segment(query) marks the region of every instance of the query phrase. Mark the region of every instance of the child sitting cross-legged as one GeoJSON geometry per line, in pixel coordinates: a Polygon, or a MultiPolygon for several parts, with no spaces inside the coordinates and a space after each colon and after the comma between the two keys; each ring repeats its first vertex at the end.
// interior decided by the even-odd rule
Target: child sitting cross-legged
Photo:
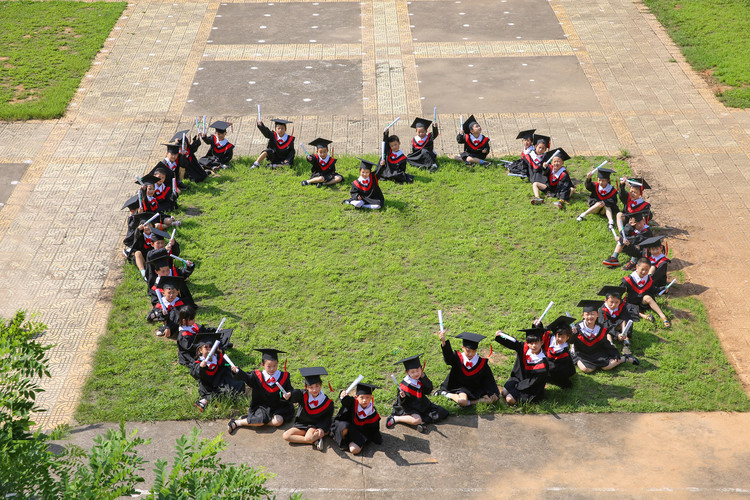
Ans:
{"type": "Polygon", "coordinates": [[[206,340],[198,342],[196,352],[197,356],[190,368],[191,376],[197,380],[199,385],[199,399],[194,405],[203,413],[211,398],[221,393],[240,394],[244,393],[244,384],[232,377],[232,371],[225,359],[221,348],[217,348],[213,355],[210,351],[214,342],[206,340]]]}
{"type": "Polygon", "coordinates": [[[420,355],[416,355],[401,360],[393,364],[403,364],[407,373],[398,385],[397,399],[393,405],[393,412],[386,420],[386,428],[390,429],[394,427],[396,423],[401,423],[414,426],[418,432],[422,433],[426,432],[426,425],[446,418],[450,414],[446,409],[431,402],[428,398],[434,388],[431,381],[424,373],[423,367],[419,359],[420,355]]]}
{"type": "Polygon", "coordinates": [[[304,390],[296,389],[284,395],[284,398],[291,402],[299,404],[293,427],[284,432],[283,437],[289,443],[312,444],[313,449],[323,451],[323,437],[329,434],[331,428],[334,411],[334,405],[332,400],[326,396],[322,389],[322,381],[321,376],[328,374],[324,367],[299,368],[300,373],[303,377],[305,382],[304,390]]]}
{"type": "Polygon", "coordinates": [[[525,342],[518,341],[513,337],[500,331],[496,332],[495,341],[516,352],[516,360],[509,378],[500,393],[508,405],[514,405],[520,402],[540,401],[544,396],[545,387],[549,368],[549,362],[542,348],[545,329],[536,327],[528,329],[518,330],[527,333],[525,342]]]}
{"type": "Polygon", "coordinates": [[[450,367],[450,372],[434,395],[441,395],[450,399],[460,406],[464,407],[481,402],[486,403],[493,403],[497,401],[500,393],[492,371],[488,363],[488,359],[478,355],[479,342],[486,337],[468,332],[464,332],[455,337],[462,340],[462,351],[452,351],[450,341],[446,340],[444,331],[439,331],[438,335],[441,341],[441,345],[444,362],[450,367]]]}

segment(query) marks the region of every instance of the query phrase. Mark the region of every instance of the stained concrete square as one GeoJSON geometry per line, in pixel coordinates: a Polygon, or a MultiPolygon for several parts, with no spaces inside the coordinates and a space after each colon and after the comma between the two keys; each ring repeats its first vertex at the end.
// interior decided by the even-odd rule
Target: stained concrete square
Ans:
{"type": "Polygon", "coordinates": [[[347,60],[325,60],[321,61],[241,61],[235,62],[205,61],[200,64],[201,70],[197,72],[183,112],[188,115],[200,115],[204,114],[236,116],[257,113],[257,104],[262,105],[263,116],[279,115],[362,114],[362,74],[361,61],[347,60]]]}
{"type": "Polygon", "coordinates": [[[503,41],[564,39],[564,33],[558,20],[547,0],[443,0],[441,1],[418,1],[408,2],[409,15],[413,39],[419,42],[503,41]]]}
{"type": "Polygon", "coordinates": [[[222,4],[219,8],[209,38],[212,44],[305,43],[358,43],[361,38],[361,8],[358,2],[271,3],[256,4],[222,4]]]}
{"type": "Polygon", "coordinates": [[[417,59],[417,73],[423,109],[432,109],[436,105],[441,112],[452,113],[515,113],[601,111],[599,103],[575,56],[552,57],[466,58],[450,59],[417,59]]]}
{"type": "Polygon", "coordinates": [[[23,176],[30,164],[20,163],[0,163],[0,207],[4,206],[12,193],[13,190],[23,176]]]}

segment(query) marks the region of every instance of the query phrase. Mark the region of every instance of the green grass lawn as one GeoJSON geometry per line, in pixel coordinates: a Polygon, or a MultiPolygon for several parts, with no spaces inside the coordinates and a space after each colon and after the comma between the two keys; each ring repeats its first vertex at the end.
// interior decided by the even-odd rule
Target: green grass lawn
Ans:
{"type": "Polygon", "coordinates": [[[100,2],[90,3],[54,0],[42,1],[23,1],[0,1],[0,120],[19,120],[56,118],[63,115],[83,76],[126,6],[126,2],[100,2]]]}
{"type": "Polygon", "coordinates": [[[688,62],[699,72],[708,71],[711,78],[716,80],[720,85],[729,87],[716,95],[728,106],[744,108],[750,107],[750,39],[747,34],[750,30],[750,2],[735,0],[690,0],[686,1],[664,0],[644,0],[646,4],[666,28],[671,37],[680,47],[688,62]]]}
{"type": "MultiPolygon", "coordinates": [[[[510,333],[525,326],[553,300],[550,319],[568,311],[579,317],[578,299],[595,297],[602,284],[617,284],[626,271],[607,269],[600,263],[614,248],[605,220],[594,215],[577,224],[574,217],[586,208],[585,197],[577,195],[569,210],[558,211],[549,203],[532,207],[530,185],[507,175],[502,167],[470,171],[446,159],[437,174],[416,173],[416,183],[404,186],[382,181],[387,206],[381,212],[364,212],[341,206],[359,163],[352,157],[341,159],[339,171],[346,174],[346,185],[335,188],[300,187],[300,181],[308,177],[305,161],[288,170],[248,169],[249,160],[244,159],[218,177],[194,186],[181,198],[184,226],[177,231],[184,256],[198,262],[190,287],[200,307],[198,323],[216,326],[223,316],[234,329],[232,359],[246,370],[258,365],[260,358],[252,347],[283,348],[294,385],[300,387],[299,367],[323,365],[331,373],[327,379],[338,392],[360,373],[370,382],[384,386],[375,396],[381,413],[387,414],[396,392],[388,374],[404,371],[391,363],[409,355],[425,353],[427,374],[437,386],[448,372],[440,354],[436,309],[442,309],[449,335],[470,331],[492,336],[498,328],[510,333]]],[[[670,331],[642,321],[635,326],[634,353],[641,358],[641,366],[624,365],[612,372],[576,376],[575,388],[566,392],[552,387],[544,403],[513,410],[502,404],[472,408],[464,412],[577,412],[719,410],[748,410],[748,400],[707,321],[703,306],[694,298],[659,299],[674,324],[670,331]]],[[[116,292],[107,331],[96,353],[94,370],[86,385],[76,418],[81,422],[205,418],[224,418],[241,413],[248,403],[244,398],[213,404],[202,416],[192,405],[197,398],[197,384],[177,361],[175,342],[156,337],[144,318],[150,307],[143,282],[134,266],[127,265],[124,280],[116,292]]],[[[504,384],[515,359],[494,341],[492,363],[498,384],[504,384]]],[[[574,158],[567,164],[578,179],[604,158],[574,158]]],[[[626,162],[609,159],[621,174],[627,171],[626,162]]],[[[458,413],[456,405],[440,397],[435,400],[458,413]]],[[[491,343],[486,339],[479,348],[487,356],[491,343]]]]}

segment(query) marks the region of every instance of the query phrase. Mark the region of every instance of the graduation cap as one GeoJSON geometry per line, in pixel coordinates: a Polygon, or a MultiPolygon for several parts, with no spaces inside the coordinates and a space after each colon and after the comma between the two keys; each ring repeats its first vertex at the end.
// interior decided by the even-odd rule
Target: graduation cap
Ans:
{"type": "Polygon", "coordinates": [[[463,346],[477,351],[479,342],[485,338],[485,336],[469,332],[463,332],[455,337],[463,340],[463,346]]]}
{"type": "Polygon", "coordinates": [[[209,125],[211,126],[210,127],[215,129],[218,132],[225,132],[232,124],[228,122],[218,120],[209,125]]]}
{"type": "Polygon", "coordinates": [[[413,122],[410,127],[415,129],[421,127],[426,129],[433,123],[431,122],[433,121],[417,117],[413,122]]]}
{"type": "Polygon", "coordinates": [[[591,312],[596,311],[603,305],[603,301],[599,300],[580,300],[576,307],[582,307],[584,312],[591,312]]]}
{"type": "Polygon", "coordinates": [[[322,383],[321,376],[329,374],[324,367],[309,367],[307,368],[300,368],[299,371],[303,377],[306,385],[318,384],[322,383]]]}
{"type": "Polygon", "coordinates": [[[381,388],[379,387],[371,384],[363,383],[358,383],[356,389],[356,395],[371,395],[373,390],[376,389],[381,388]]]}
{"type": "Polygon", "coordinates": [[[187,141],[188,139],[189,129],[179,131],[174,134],[174,135],[170,140],[170,142],[175,143],[181,143],[181,142],[183,138],[183,135],[187,141]]]}
{"type": "Polygon", "coordinates": [[[664,245],[663,244],[662,240],[666,237],[664,235],[658,236],[649,238],[641,242],[639,246],[642,248],[651,248],[660,246],[664,245]]]}
{"type": "Polygon", "coordinates": [[[551,150],[544,154],[543,159],[544,163],[548,162],[553,156],[561,158],[564,162],[570,159],[570,156],[561,148],[556,148],[555,150],[551,150]]]}
{"type": "Polygon", "coordinates": [[[151,239],[157,241],[166,240],[170,239],[170,237],[169,233],[160,230],[155,228],[151,228],[151,239]]]}
{"type": "MultiPolygon", "coordinates": [[[[140,178],[140,182],[144,184],[150,184],[154,185],[159,180],[155,175],[149,174],[140,178]]],[[[135,184],[140,184],[137,180],[135,184]]]]}
{"type": "Polygon", "coordinates": [[[158,287],[162,289],[173,288],[178,291],[182,288],[184,284],[184,280],[182,277],[172,276],[158,276],[155,283],[158,287]]]}
{"type": "Polygon", "coordinates": [[[276,124],[281,124],[286,125],[294,122],[282,119],[272,119],[271,121],[276,124]]]}
{"type": "Polygon", "coordinates": [[[328,145],[332,143],[333,141],[321,138],[317,138],[308,144],[317,148],[328,147],[328,145]]]}
{"type": "Polygon", "coordinates": [[[463,123],[462,127],[463,131],[467,134],[471,134],[471,129],[473,124],[477,123],[477,121],[474,115],[470,115],[468,119],[463,123]]]}
{"type": "Polygon", "coordinates": [[[263,353],[262,354],[262,360],[265,361],[270,360],[274,361],[278,361],[278,353],[286,353],[286,351],[282,351],[277,349],[271,348],[257,348],[253,350],[263,353]]]}
{"type": "Polygon", "coordinates": [[[521,329],[518,331],[525,332],[526,336],[526,342],[533,342],[541,340],[546,330],[545,328],[534,327],[536,328],[521,329]]]}
{"type": "Polygon", "coordinates": [[[650,185],[646,182],[644,178],[640,177],[636,177],[634,178],[630,178],[626,181],[630,184],[635,186],[640,187],[641,191],[645,189],[651,189],[650,185]]]}
{"type": "Polygon", "coordinates": [[[622,286],[608,286],[603,287],[597,294],[606,298],[611,297],[611,296],[621,300],[624,293],[626,293],[626,288],[622,286]]]}
{"type": "Polygon", "coordinates": [[[375,163],[363,159],[358,157],[357,159],[360,160],[361,163],[359,167],[361,169],[368,170],[372,170],[374,166],[375,168],[375,163]]]}
{"type": "Polygon", "coordinates": [[[536,129],[529,129],[531,130],[527,130],[519,132],[516,138],[517,139],[526,139],[533,140],[534,134],[536,129]]]}
{"type": "Polygon", "coordinates": [[[647,207],[645,210],[642,210],[634,212],[625,215],[629,218],[633,218],[637,221],[638,221],[642,220],[648,216],[649,210],[647,207]]]}
{"type": "Polygon", "coordinates": [[[125,202],[121,208],[121,210],[126,208],[126,207],[132,210],[135,210],[139,208],[140,201],[138,195],[136,195],[125,201],[125,202]]]}
{"type": "MultiPolygon", "coordinates": [[[[212,346],[216,340],[220,340],[220,346],[222,350],[226,350],[230,344],[230,340],[234,329],[223,329],[213,332],[200,331],[195,335],[195,339],[192,347],[196,347],[202,344],[208,344],[212,346]]],[[[180,295],[182,300],[185,301],[188,294],[181,290],[180,295]]]]}
{"type": "Polygon", "coordinates": [[[148,252],[146,262],[153,265],[154,269],[158,269],[169,265],[168,257],[169,259],[169,254],[165,247],[160,249],[154,249],[148,252]]]}
{"type": "Polygon", "coordinates": [[[405,358],[394,363],[394,365],[403,363],[406,370],[413,369],[421,367],[420,356],[422,355],[417,355],[405,358]]]}
{"type": "Polygon", "coordinates": [[[600,179],[604,178],[609,180],[611,174],[616,173],[614,170],[606,168],[601,168],[597,169],[597,177],[600,179]]]}
{"type": "Polygon", "coordinates": [[[540,141],[544,143],[547,147],[548,149],[551,145],[551,138],[548,136],[541,135],[537,134],[533,134],[533,144],[535,145],[539,143],[540,141]]]}
{"type": "Polygon", "coordinates": [[[571,328],[571,324],[575,319],[566,315],[561,315],[548,325],[547,329],[553,333],[556,333],[560,330],[564,330],[570,335],[572,332],[571,328]]]}
{"type": "Polygon", "coordinates": [[[172,143],[162,143],[163,146],[166,146],[167,150],[168,153],[172,153],[176,154],[179,153],[180,145],[172,143]]]}

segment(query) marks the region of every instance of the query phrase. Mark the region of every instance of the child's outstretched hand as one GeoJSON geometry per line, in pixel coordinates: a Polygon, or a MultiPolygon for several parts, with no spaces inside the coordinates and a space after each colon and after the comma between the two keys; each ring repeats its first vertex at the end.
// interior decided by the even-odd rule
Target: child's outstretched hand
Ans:
{"type": "Polygon", "coordinates": [[[441,330],[443,331],[438,331],[437,334],[440,340],[444,343],[445,341],[445,330],[441,330]]]}
{"type": "Polygon", "coordinates": [[[312,161],[312,155],[307,155],[306,158],[308,161],[312,161]]]}
{"type": "Polygon", "coordinates": [[[233,373],[238,373],[239,370],[237,366],[232,366],[231,369],[233,373]]]}
{"type": "Polygon", "coordinates": [[[490,151],[486,148],[482,150],[482,153],[486,154],[490,151]]]}
{"type": "Polygon", "coordinates": [[[586,177],[588,178],[586,179],[591,179],[593,175],[593,172],[588,172],[586,177]]]}
{"type": "Polygon", "coordinates": [[[207,362],[208,361],[205,360],[201,361],[200,366],[201,368],[205,368],[207,366],[207,362]]]}
{"type": "Polygon", "coordinates": [[[383,159],[381,159],[379,163],[380,166],[384,166],[385,164],[385,160],[383,159]]]}
{"type": "Polygon", "coordinates": [[[347,396],[347,394],[345,390],[342,390],[339,396],[340,399],[342,399],[347,396]]]}
{"type": "Polygon", "coordinates": [[[291,396],[291,392],[285,392],[282,397],[286,400],[289,400],[291,396]]]}
{"type": "Polygon", "coordinates": [[[263,124],[263,123],[260,119],[257,123],[258,126],[262,126],[263,124]]]}
{"type": "Polygon", "coordinates": [[[399,394],[401,398],[404,398],[406,395],[404,391],[400,390],[399,389],[399,394]]]}

